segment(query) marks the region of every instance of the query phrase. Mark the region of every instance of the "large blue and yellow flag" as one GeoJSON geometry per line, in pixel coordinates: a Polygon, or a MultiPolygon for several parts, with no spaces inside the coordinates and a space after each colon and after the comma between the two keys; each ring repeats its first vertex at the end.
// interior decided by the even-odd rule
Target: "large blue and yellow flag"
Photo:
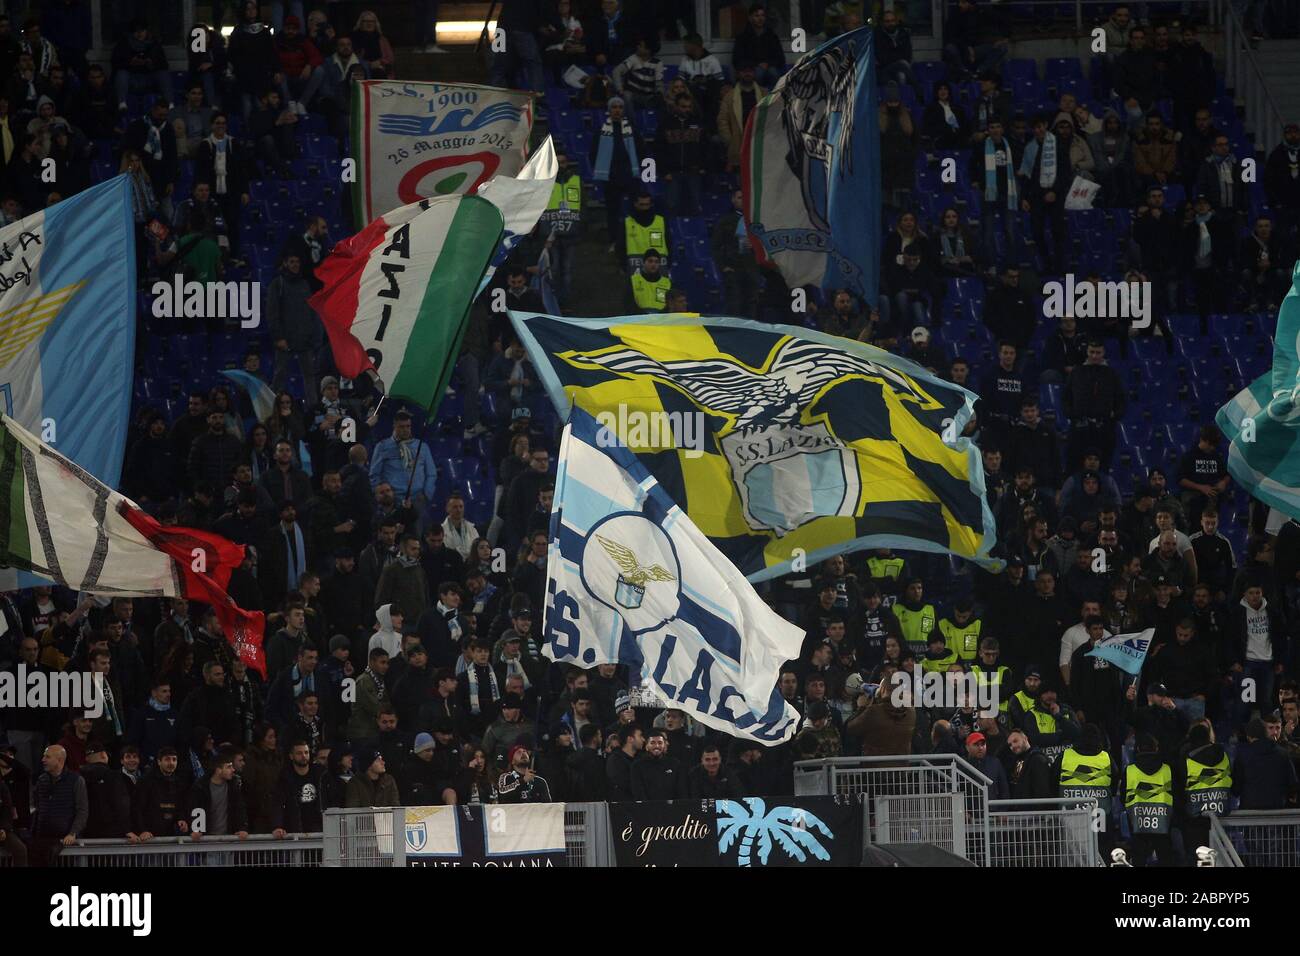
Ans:
{"type": "MultiPolygon", "coordinates": [[[[119,479],[126,439],[132,391],[136,301],[134,235],[129,178],[123,174],[0,229],[0,411],[74,463],[112,487],[119,479]]],[[[0,590],[16,586],[12,571],[0,568],[0,590]]],[[[25,587],[37,581],[24,573],[17,581],[25,587]]]]}
{"type": "Polygon", "coordinates": [[[800,59],[750,113],[743,136],[741,166],[745,221],[758,261],[775,264],[790,287],[812,284],[827,290],[846,288],[867,302],[875,302],[878,288],[881,191],[880,150],[872,28],[864,27],[832,39],[800,59]]]}
{"type": "Polygon", "coordinates": [[[1300,262],[1293,269],[1292,287],[1281,304],[1274,340],[1273,364],[1271,370],[1258,378],[1219,410],[1215,420],[1230,443],[1227,466],[1231,476],[1256,498],[1293,518],[1300,519],[1300,262]]]}
{"type": "Polygon", "coordinates": [[[904,359],[862,343],[809,330],[729,318],[704,318],[689,314],[582,319],[512,311],[511,316],[532,361],[561,415],[576,403],[618,436],[716,547],[754,582],[791,571],[793,559],[811,563],[836,554],[878,546],[951,553],[997,567],[988,555],[995,543],[994,522],[986,500],[981,457],[972,442],[959,436],[972,413],[976,396],[904,359]]]}

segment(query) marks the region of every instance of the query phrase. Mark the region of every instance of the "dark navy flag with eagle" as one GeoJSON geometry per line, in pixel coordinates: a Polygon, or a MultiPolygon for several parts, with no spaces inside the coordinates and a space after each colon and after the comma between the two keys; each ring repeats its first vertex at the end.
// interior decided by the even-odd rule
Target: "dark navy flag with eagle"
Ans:
{"type": "Polygon", "coordinates": [[[753,582],[787,573],[795,557],[811,563],[836,554],[878,546],[950,553],[996,567],[988,556],[995,543],[994,522],[987,504],[981,458],[973,443],[959,436],[972,415],[976,396],[904,359],[856,341],[799,328],[685,314],[582,319],[527,313],[510,313],[534,365],[562,415],[575,403],[617,434],[701,531],[753,582]]]}
{"type": "Polygon", "coordinates": [[[814,284],[828,290],[846,288],[868,303],[876,300],[878,286],[881,189],[880,154],[872,28],[864,27],[832,39],[800,59],[750,113],[742,142],[741,170],[745,220],[758,262],[775,264],[790,287],[814,284]]]}

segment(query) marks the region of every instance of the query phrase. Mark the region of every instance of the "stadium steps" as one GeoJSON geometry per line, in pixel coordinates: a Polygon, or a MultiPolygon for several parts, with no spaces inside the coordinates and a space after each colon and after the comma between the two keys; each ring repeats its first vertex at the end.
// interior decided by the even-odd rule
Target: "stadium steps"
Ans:
{"type": "Polygon", "coordinates": [[[1269,40],[1259,42],[1256,57],[1269,94],[1276,105],[1284,122],[1290,122],[1300,115],[1300,40],[1269,40]]]}

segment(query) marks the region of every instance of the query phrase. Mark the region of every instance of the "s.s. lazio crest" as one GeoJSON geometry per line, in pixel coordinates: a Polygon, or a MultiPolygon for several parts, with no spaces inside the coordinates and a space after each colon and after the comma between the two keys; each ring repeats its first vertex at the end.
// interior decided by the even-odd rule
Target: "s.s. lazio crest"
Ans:
{"type": "Polygon", "coordinates": [[[891,368],[811,340],[786,339],[775,349],[763,368],[753,368],[731,357],[659,362],[632,348],[586,354],[584,360],[619,373],[668,376],[708,412],[733,419],[730,427],[720,432],[718,441],[740,496],[746,523],[755,531],[773,531],[780,537],[820,517],[856,515],[863,481],[859,457],[821,420],[803,421],[802,413],[829,387],[848,376],[867,376],[883,380],[894,391],[908,395],[924,406],[930,399],[920,394],[908,379],[891,368]]]}
{"type": "Polygon", "coordinates": [[[405,826],[406,842],[408,851],[418,853],[424,850],[427,844],[428,836],[426,824],[423,820],[418,822],[407,822],[405,826]]]}

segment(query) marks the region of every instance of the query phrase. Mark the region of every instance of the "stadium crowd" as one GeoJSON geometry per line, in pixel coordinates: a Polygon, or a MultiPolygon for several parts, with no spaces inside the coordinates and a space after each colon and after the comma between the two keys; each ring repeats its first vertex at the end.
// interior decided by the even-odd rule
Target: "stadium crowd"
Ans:
{"type": "MultiPolygon", "coordinates": [[[[1275,522],[1231,484],[1221,437],[1206,417],[1172,470],[1145,461],[1120,431],[1133,385],[1110,363],[1153,344],[1162,352],[1224,332],[1225,312],[1257,313],[1257,335],[1288,289],[1300,222],[1300,126],[1290,125],[1253,188],[1211,110],[1219,78],[1194,24],[1169,13],[1140,21],[1126,4],[1108,8],[1095,92],[1047,91],[1007,60],[1015,29],[992,5],[961,0],[948,12],[944,64],[913,63],[906,23],[890,10],[876,20],[882,184],[888,218],[878,302],[808,289],[808,314],[792,316],[790,288],[755,262],[739,209],[740,139],[748,113],[788,66],[780,30],[761,3],[740,12],[733,59],[725,68],[694,31],[685,5],[506,1],[499,21],[509,44],[492,65],[493,83],[545,90],[563,164],[550,210],[496,278],[514,309],[541,311],[548,283],[569,315],[589,309],[581,261],[601,229],[581,205],[603,204],[608,255],[626,277],[625,312],[700,309],[805,325],[901,353],[980,396],[968,433],[979,443],[1005,571],[995,575],[937,555],[881,549],[838,557],[764,586],[764,598],[807,633],[801,655],[781,670],[779,689],[803,716],[794,739],[772,749],[725,736],[665,707],[617,665],[562,669],[544,658],[541,622],[558,422],[506,317],[475,305],[451,396],[433,417],[338,377],[309,297],[330,244],[349,231],[344,190],[328,188],[310,212],[252,195],[345,155],[350,79],[394,76],[395,56],[374,12],[332,23],[333,5],[274,5],[274,30],[248,0],[228,41],[214,28],[179,86],[145,24],[123,21],[110,65],[87,63],[71,0],[15,30],[0,16],[4,223],[47,206],[117,169],[133,176],[141,279],[266,276],[268,335],[239,333],[217,321],[175,336],[228,347],[220,361],[272,384],[276,407],[264,421],[210,362],[193,361],[161,397],[140,389],[120,488],[163,523],[212,531],[247,548],[228,590],[241,607],[266,611],[265,680],[234,655],[212,608],[180,599],[103,598],[45,586],[0,595],[0,669],[103,674],[107,705],[99,718],[38,707],[0,712],[0,844],[18,861],[46,862],[74,838],[148,839],[200,831],[208,835],[315,833],[326,807],[791,794],[795,760],[846,755],[960,753],[992,780],[992,797],[1072,796],[1083,767],[1104,793],[1113,841],[1134,802],[1164,805],[1174,825],[1134,839],[1138,860],[1174,861],[1205,826],[1196,791],[1211,789],[1226,809],[1294,807],[1300,731],[1295,638],[1300,637],[1300,525],[1275,522]],[[1078,271],[1093,283],[1114,277],[1153,283],[1155,322],[1143,335],[1122,317],[1046,319],[1025,277],[1078,271]],[[895,675],[961,672],[996,690],[996,715],[966,705],[920,706],[896,693],[895,675]],[[1138,679],[1087,652],[1106,637],[1152,628],[1155,639],[1138,679]],[[1080,234],[1063,201],[1079,179],[1097,185],[1098,232],[1080,234]],[[656,54],[662,39],[682,39],[686,53],[670,77],[656,54]],[[958,189],[938,191],[939,159],[957,157],[958,189]],[[653,156],[661,179],[647,188],[635,171],[653,156]],[[40,177],[45,155],[59,163],[55,192],[40,177]],[[1110,244],[1084,261],[1083,238],[1110,244]],[[582,88],[559,89],[575,66],[582,88]]],[[[157,381],[165,356],[142,313],[139,379],[157,381]]],[[[827,36],[857,28],[868,4],[824,4],[827,36]]]]}

